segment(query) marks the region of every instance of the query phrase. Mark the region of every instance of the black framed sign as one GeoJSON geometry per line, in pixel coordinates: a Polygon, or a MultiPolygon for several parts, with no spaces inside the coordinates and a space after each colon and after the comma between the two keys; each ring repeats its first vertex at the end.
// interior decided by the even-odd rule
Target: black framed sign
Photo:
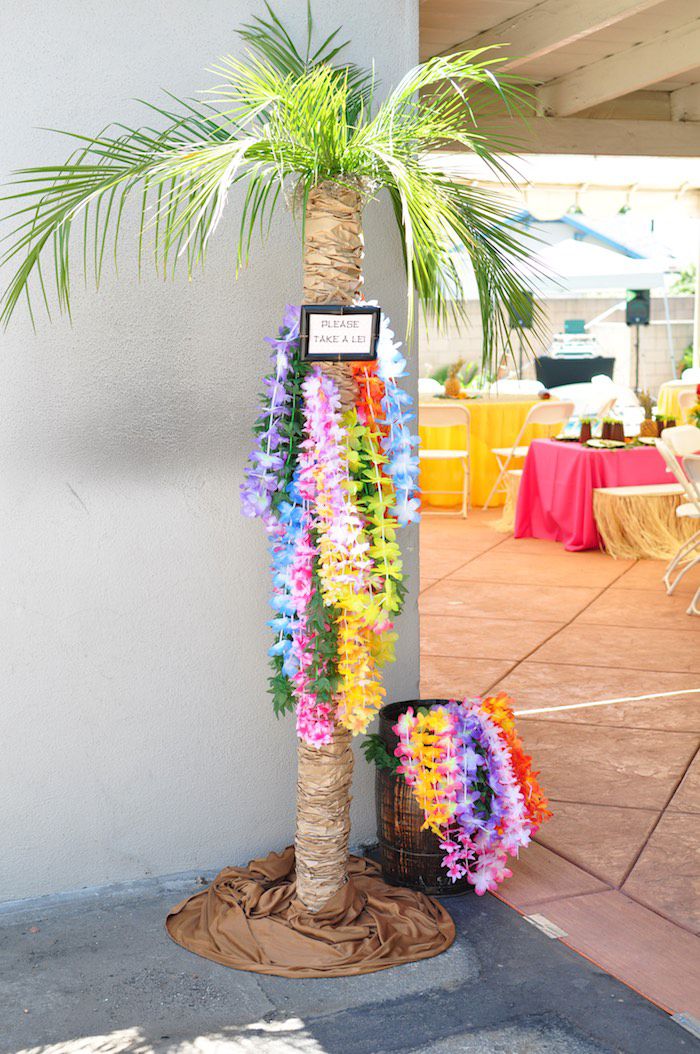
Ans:
{"type": "Polygon", "coordinates": [[[326,304],[301,306],[300,329],[300,345],[302,358],[308,361],[370,361],[376,359],[380,322],[380,310],[378,306],[363,305],[355,306],[326,304]]]}

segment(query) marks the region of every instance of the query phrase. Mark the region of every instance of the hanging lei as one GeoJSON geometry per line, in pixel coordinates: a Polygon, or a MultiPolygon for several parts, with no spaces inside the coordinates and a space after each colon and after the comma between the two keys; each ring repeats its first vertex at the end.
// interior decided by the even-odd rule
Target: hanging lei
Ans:
{"type": "Polygon", "coordinates": [[[416,440],[409,431],[411,399],[397,384],[407,365],[385,318],[381,322],[377,363],[353,365],[359,393],[356,407],[341,416],[339,395],[335,383],[318,368],[302,361],[299,352],[299,308],[288,306],[278,337],[271,340],[273,372],[265,379],[262,409],[255,427],[256,441],[241,489],[243,514],[262,519],[268,534],[272,567],[274,617],[268,622],[276,637],[270,651],[273,672],[269,682],[276,714],[296,709],[298,737],[316,747],[330,742],[335,722],[356,734],[364,731],[384,699],[379,668],[394,658],[393,620],[401,609],[405,592],[396,528],[418,520],[416,440]]]}
{"type": "Polygon", "coordinates": [[[425,817],[425,825],[440,838],[444,865],[453,881],[466,876],[479,895],[494,889],[512,873],[507,866],[508,856],[517,856],[520,848],[527,846],[540,825],[551,815],[530,759],[516,734],[510,699],[503,694],[493,697],[449,703],[416,713],[409,707],[393,728],[400,742],[395,750],[400,762],[397,770],[410,786],[425,817]]]}
{"type": "Polygon", "coordinates": [[[406,375],[406,361],[400,352],[400,344],[393,342],[394,335],[386,318],[381,319],[378,358],[378,373],[385,386],[385,393],[381,403],[386,428],[382,440],[382,450],[387,459],[387,472],[393,483],[396,494],[395,516],[400,526],[405,526],[419,519],[420,502],[417,496],[418,492],[419,459],[416,452],[419,441],[411,432],[408,426],[415,416],[411,411],[413,398],[395,382],[406,375]]]}

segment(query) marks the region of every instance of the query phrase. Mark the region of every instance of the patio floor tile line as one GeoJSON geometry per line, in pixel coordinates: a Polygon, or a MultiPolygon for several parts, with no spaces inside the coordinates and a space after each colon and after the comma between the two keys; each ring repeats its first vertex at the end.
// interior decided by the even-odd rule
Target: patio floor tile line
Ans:
{"type": "MultiPolygon", "coordinates": [[[[486,547],[472,554],[467,562],[471,562],[472,559],[476,559],[480,556],[491,552],[503,543],[503,539],[499,538],[491,544],[486,544],[486,547]]],[[[429,541],[427,544],[418,546],[426,550],[435,549],[441,550],[445,548],[453,548],[452,545],[433,542],[429,541]]],[[[623,576],[618,576],[618,579],[623,576]]]]}
{"type": "MultiPolygon", "coordinates": [[[[608,890],[614,890],[618,893],[622,893],[626,897],[630,897],[622,888],[623,883],[627,881],[627,875],[619,885],[591,871],[579,860],[574,860],[558,845],[556,849],[549,845],[545,845],[544,842],[537,842],[537,834],[534,840],[537,844],[549,849],[549,853],[555,853],[564,860],[576,867],[591,878],[596,878],[606,886],[608,890]]],[[[591,804],[590,802],[564,801],[560,798],[556,799],[549,799],[549,805],[556,805],[560,801],[565,805],[587,805],[591,804]]],[[[587,893],[575,893],[570,896],[583,897],[588,895],[587,893]]],[[[616,805],[615,808],[631,808],[631,805],[616,805]]],[[[643,905],[650,911],[656,911],[655,907],[649,908],[648,904],[643,905]]],[[[559,897],[548,897],[547,900],[559,900],[559,897]]],[[[669,919],[676,925],[680,924],[673,919],[669,919]]],[[[654,825],[656,829],[660,816],[654,825]]],[[[647,813],[653,812],[653,809],[648,809],[647,813]]],[[[633,896],[629,899],[635,899],[633,896]]]]}
{"type": "Polygon", "coordinates": [[[499,683],[507,677],[519,666],[523,663],[529,661],[538,661],[531,658],[537,651],[554,638],[564,629],[571,625],[583,612],[587,610],[609,586],[609,585],[600,588],[600,593],[587,604],[582,610],[578,612],[567,622],[558,625],[558,628],[536,646],[525,656],[514,663],[513,667],[509,670],[490,687],[485,694],[492,692],[499,683]]]}
{"type": "MultiPolygon", "coordinates": [[[[520,629],[526,626],[526,622],[483,617],[471,619],[471,626],[478,629],[479,623],[488,623],[492,628],[499,624],[520,629]]],[[[499,660],[506,662],[520,662],[520,659],[512,659],[511,656],[495,655],[491,652],[475,653],[468,657],[476,660],[480,659],[499,660]]],[[[531,623],[532,626],[543,627],[554,627],[544,639],[548,641],[563,624],[559,622],[552,621],[531,623]]],[[[430,651],[426,650],[425,654],[434,658],[452,658],[456,655],[454,650],[444,652],[430,651]]],[[[439,621],[439,616],[429,613],[421,612],[421,647],[423,647],[423,629],[428,619],[435,619],[439,621]]],[[[460,623],[460,632],[462,632],[462,624],[469,626],[469,621],[460,617],[456,620],[460,623]]],[[[453,646],[442,642],[437,646],[448,648],[453,646]]],[[[450,619],[453,616],[445,616],[450,619]]],[[[532,654],[532,650],[526,654],[532,654]]]]}
{"type": "MultiPolygon", "coordinates": [[[[468,561],[452,570],[447,577],[454,577],[457,581],[470,582],[478,582],[486,584],[499,585],[509,584],[511,580],[507,575],[498,575],[490,568],[486,570],[478,567],[477,572],[478,577],[460,578],[459,573],[467,566],[474,563],[478,564],[486,556],[493,556],[493,548],[472,557],[468,561]]],[[[571,588],[598,588],[602,590],[606,590],[616,585],[627,571],[626,569],[614,577],[598,583],[589,580],[582,584],[580,575],[572,576],[568,575],[559,580],[552,580],[549,584],[571,588]]],[[[540,562],[542,566],[549,564],[551,558],[547,556],[533,556],[529,559],[535,563],[540,562]]],[[[519,563],[520,559],[516,560],[515,554],[507,550],[504,555],[519,563]]],[[[639,589],[634,591],[641,592],[649,592],[650,590],[639,589]]],[[[533,569],[531,563],[527,569],[530,573],[533,569]]],[[[632,592],[631,589],[624,592],[632,592]]]]}
{"type": "MultiPolygon", "coordinates": [[[[552,589],[562,593],[595,593],[578,611],[567,618],[566,613],[557,611],[528,612],[526,620],[521,613],[510,617],[499,614],[474,614],[473,610],[463,610],[463,606],[451,607],[448,613],[455,619],[494,618],[504,622],[551,622],[555,617],[562,630],[566,629],[586,612],[590,606],[600,600],[607,586],[553,586],[552,589]]],[[[435,588],[444,584],[464,587],[469,584],[460,579],[453,579],[451,573],[444,578],[432,582],[432,585],[421,593],[421,602],[432,601],[436,598],[426,596],[435,588]]],[[[504,582],[475,582],[471,584],[478,590],[483,586],[490,587],[490,591],[504,588],[504,582]]],[[[533,590],[535,585],[515,584],[514,589],[524,589],[533,590]]],[[[434,614],[434,611],[422,609],[423,614],[434,614]]],[[[447,598],[443,598],[444,603],[454,603],[447,598]]],[[[461,567],[467,567],[469,562],[461,567]]]]}
{"type": "MultiPolygon", "coordinates": [[[[453,575],[455,571],[460,570],[481,556],[486,552],[490,552],[504,542],[505,538],[499,538],[493,545],[488,547],[482,552],[475,553],[456,568],[440,577],[430,580],[430,585],[426,588],[430,588],[448,579],[453,575]]],[[[424,589],[419,589],[419,594],[425,591],[424,589]]],[[[419,553],[421,547],[419,542],[419,553]]],[[[419,580],[420,578],[420,568],[419,570],[419,580]]]]}
{"type": "MultiPolygon", "coordinates": [[[[674,696],[679,697],[684,694],[696,694],[700,693],[700,674],[690,673],[680,674],[676,671],[641,671],[648,674],[664,676],[684,676],[697,678],[696,682],[683,688],[674,688],[669,690],[668,697],[671,697],[669,692],[673,692],[674,696]]],[[[572,663],[560,662],[553,663],[549,662],[544,662],[535,658],[530,658],[521,662],[544,667],[558,666],[560,665],[569,666],[573,665],[572,663]]],[[[587,667],[597,674],[608,668],[606,667],[587,667]]],[[[637,701],[641,702],[654,700],[650,698],[646,699],[636,699],[633,697],[627,701],[632,702],[637,701]]],[[[660,699],[668,693],[651,693],[651,695],[657,694],[660,699]]]]}
{"type": "Polygon", "coordinates": [[[490,686],[485,693],[487,695],[491,692],[518,667],[524,662],[529,661],[531,656],[544,644],[548,642],[556,636],[570,622],[565,624],[558,624],[555,630],[521,659],[515,660],[511,668],[509,669],[490,686]]]}
{"type": "MultiPolygon", "coordinates": [[[[644,850],[653,836],[659,825],[665,813],[672,801],[682,782],[691,766],[700,755],[700,744],[689,761],[684,771],[679,777],[668,798],[643,844],[639,849],[635,857],[627,871],[620,885],[621,891],[639,860],[644,850]]],[[[660,914],[664,914],[655,907],[653,910],[660,914]]],[[[677,920],[672,920],[678,925],[677,920]]]]}
{"type": "MultiPolygon", "coordinates": [[[[636,559],[630,567],[626,568],[614,581],[618,585],[622,580],[634,570],[635,566],[644,561],[641,559],[636,559]]],[[[663,575],[659,574],[659,587],[661,587],[663,583],[663,575]]],[[[650,587],[645,591],[654,592],[658,592],[650,587]]],[[[661,561],[665,567],[666,561],[661,561]]],[[[636,585],[634,588],[638,588],[636,585]]]]}
{"type": "Polygon", "coordinates": [[[700,939],[700,937],[696,929],[675,918],[670,915],[661,907],[656,904],[652,905],[648,902],[643,901],[627,890],[621,887],[617,891],[622,896],[637,905],[657,915],[665,921],[670,923],[683,932],[700,939]]]}
{"type": "MultiPolygon", "coordinates": [[[[461,564],[456,568],[433,581],[432,584],[436,584],[450,578],[454,573],[478,559],[485,553],[489,553],[502,544],[504,539],[500,538],[495,543],[484,550],[474,553],[470,556],[461,564]]],[[[419,543],[419,554],[421,547],[419,543]]]]}
{"type": "MultiPolygon", "coordinates": [[[[563,899],[561,895],[553,894],[540,898],[524,900],[521,905],[516,905],[513,901],[509,901],[506,895],[497,890],[493,895],[517,910],[525,914],[530,914],[530,909],[543,907],[551,903],[563,899]]],[[[606,888],[596,892],[614,891],[615,887],[609,883],[576,864],[575,866],[587,876],[595,878],[606,888]]],[[[585,890],[575,893],[566,893],[566,900],[592,895],[591,890],[585,890]]],[[[557,851],[557,855],[571,863],[567,858],[557,851]]]]}
{"type": "MultiPolygon", "coordinates": [[[[464,619],[466,621],[473,621],[480,616],[475,616],[472,614],[462,614],[451,610],[447,613],[452,617],[464,619]]],[[[551,623],[552,619],[542,618],[528,617],[527,621],[531,624],[544,625],[551,623]]],[[[509,618],[506,616],[498,615],[499,621],[511,622],[516,624],[525,620],[518,618],[509,618]]],[[[559,622],[557,632],[561,632],[561,630],[569,627],[571,622],[559,622]]],[[[423,611],[422,614],[431,615],[437,613],[430,611],[423,611]]],[[[673,672],[671,671],[658,671],[654,670],[653,672],[673,672]]],[[[548,639],[542,643],[547,643],[548,639]]],[[[560,664],[567,665],[565,662],[560,664]]],[[[528,659],[531,653],[528,653],[528,659]]],[[[490,615],[483,617],[491,617],[490,615]]],[[[538,645],[540,648],[542,645],[538,645]]],[[[524,659],[520,661],[526,661],[524,659]]],[[[429,590],[424,591],[428,592],[429,590]]]]}
{"type": "Polygon", "coordinates": [[[489,686],[484,694],[488,695],[494,691],[498,684],[510,675],[520,664],[520,660],[514,662],[513,666],[502,676],[498,678],[493,684],[489,686]]]}

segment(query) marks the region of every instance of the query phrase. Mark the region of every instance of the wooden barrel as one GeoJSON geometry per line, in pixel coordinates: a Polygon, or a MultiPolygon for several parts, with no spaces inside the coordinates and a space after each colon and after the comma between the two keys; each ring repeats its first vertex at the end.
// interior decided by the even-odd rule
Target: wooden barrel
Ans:
{"type": "MultiPolygon", "coordinates": [[[[443,854],[437,836],[430,830],[421,830],[424,820],[424,816],[405,780],[387,769],[376,768],[376,794],[377,828],[383,878],[389,884],[411,888],[433,895],[455,895],[473,890],[466,878],[452,882],[442,864],[443,854]]],[[[389,754],[393,756],[398,740],[392,729],[401,714],[409,707],[430,707],[446,704],[448,700],[432,699],[404,701],[383,706],[379,716],[379,733],[389,754]]]]}

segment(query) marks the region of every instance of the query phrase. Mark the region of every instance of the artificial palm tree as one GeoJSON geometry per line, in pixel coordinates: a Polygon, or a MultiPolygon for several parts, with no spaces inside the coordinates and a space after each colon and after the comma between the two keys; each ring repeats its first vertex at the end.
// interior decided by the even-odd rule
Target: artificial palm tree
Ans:
{"type": "MultiPolygon", "coordinates": [[[[364,204],[381,190],[389,193],[402,242],[407,275],[410,325],[415,292],[422,308],[441,322],[464,317],[463,275],[457,260],[466,253],[473,265],[481,300],[485,358],[488,362],[501,339],[507,339],[508,314],[522,315],[524,294],[518,271],[528,252],[514,234],[506,207],[492,196],[447,174],[434,153],[446,145],[471,150],[499,170],[498,154],[506,144],[487,139],[479,130],[474,99],[494,95],[517,108],[522,91],[497,77],[499,58],[476,51],[432,59],[410,71],[380,104],[376,102],[374,73],[338,60],[343,47],[335,32],[313,51],[310,12],[306,51],[300,52],[269,6],[268,14],[240,30],[248,49],[246,58],[224,57],[214,71],[222,80],[203,103],[169,98],[167,105],[148,105],[154,127],[117,127],[96,137],[72,135],[76,150],[65,164],[25,169],[16,174],[10,194],[13,227],[2,262],[16,267],[2,299],[2,318],[6,324],[23,297],[32,311],[37,294],[49,310],[54,294],[59,310],[70,312],[73,253],[99,284],[108,248],[116,256],[124,207],[135,204],[139,218],[139,260],[150,237],[157,267],[167,276],[183,263],[190,274],[205,258],[208,243],[218,226],[232,188],[245,184],[237,252],[238,266],[245,264],[256,227],[264,233],[277,206],[286,199],[298,204],[303,227],[304,301],[350,304],[361,295],[363,247],[361,216],[364,204]]],[[[323,755],[302,743],[299,749],[299,799],[296,849],[299,898],[309,910],[318,911],[346,879],[351,768],[350,733],[338,727],[323,755]],[[326,832],[319,837],[318,805],[324,814],[326,832]]],[[[342,396],[351,402],[354,379],[344,365],[329,365],[342,396]]]]}

